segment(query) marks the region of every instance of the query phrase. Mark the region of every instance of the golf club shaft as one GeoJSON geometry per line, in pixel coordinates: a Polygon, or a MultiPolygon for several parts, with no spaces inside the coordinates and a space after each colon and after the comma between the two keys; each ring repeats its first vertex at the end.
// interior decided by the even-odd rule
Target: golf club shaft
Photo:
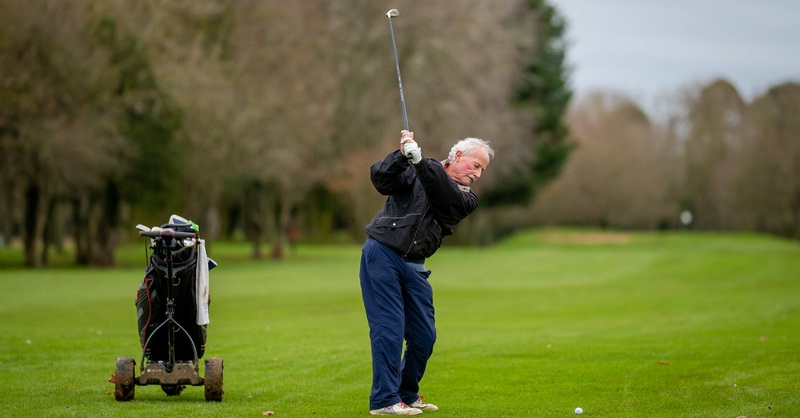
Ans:
{"type": "Polygon", "coordinates": [[[387,17],[389,22],[390,30],[395,61],[398,80],[399,89],[400,93],[401,105],[403,114],[404,128],[408,132],[409,128],[405,102],[401,75],[398,56],[393,28],[392,23],[392,16],[387,12],[387,17]]]}

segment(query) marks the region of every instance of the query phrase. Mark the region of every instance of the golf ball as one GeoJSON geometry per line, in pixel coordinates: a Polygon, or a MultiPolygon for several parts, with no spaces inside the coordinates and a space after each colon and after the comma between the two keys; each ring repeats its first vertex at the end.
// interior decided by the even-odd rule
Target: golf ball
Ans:
{"type": "Polygon", "coordinates": [[[577,408],[576,408],[574,412],[576,413],[574,414],[581,414],[583,413],[583,409],[579,407],[577,408]]]}

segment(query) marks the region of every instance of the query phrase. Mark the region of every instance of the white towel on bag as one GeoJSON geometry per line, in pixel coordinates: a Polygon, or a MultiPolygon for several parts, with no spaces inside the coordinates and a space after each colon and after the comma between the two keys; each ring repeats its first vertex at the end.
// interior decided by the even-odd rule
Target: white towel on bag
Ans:
{"type": "Polygon", "coordinates": [[[204,239],[199,239],[198,247],[197,266],[196,300],[197,312],[197,317],[196,321],[198,325],[205,325],[209,323],[209,262],[206,250],[204,239]]]}

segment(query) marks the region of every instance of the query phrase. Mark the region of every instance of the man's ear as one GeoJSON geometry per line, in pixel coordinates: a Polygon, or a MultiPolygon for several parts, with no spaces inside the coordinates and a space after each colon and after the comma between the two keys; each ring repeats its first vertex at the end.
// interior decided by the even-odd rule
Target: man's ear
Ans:
{"type": "Polygon", "coordinates": [[[458,160],[462,155],[463,157],[463,151],[459,150],[457,152],[456,150],[455,156],[455,160],[458,160]]]}

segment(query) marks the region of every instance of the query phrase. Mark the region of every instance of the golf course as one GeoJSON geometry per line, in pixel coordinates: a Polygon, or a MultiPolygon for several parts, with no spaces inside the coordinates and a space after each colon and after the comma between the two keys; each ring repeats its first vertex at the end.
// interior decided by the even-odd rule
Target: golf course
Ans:
{"type": "MultiPolygon", "coordinates": [[[[579,406],[589,417],[787,417],[800,415],[800,242],[751,233],[627,232],[575,229],[536,229],[520,232],[490,247],[460,247],[446,244],[426,264],[434,290],[438,338],[420,393],[441,410],[422,414],[437,417],[572,417],[579,406]]],[[[120,248],[115,269],[70,267],[68,253],[54,256],[48,269],[24,269],[20,249],[0,247],[0,412],[7,417],[126,417],[130,416],[279,417],[367,417],[371,370],[368,332],[358,279],[360,245],[300,245],[282,261],[253,261],[246,243],[211,242],[208,254],[220,264],[211,273],[210,321],[205,356],[224,359],[224,401],[205,402],[202,387],[188,387],[178,396],[166,396],[158,386],[136,386],[134,401],[116,402],[111,378],[117,357],[134,357],[138,376],[141,357],[134,299],[146,265],[144,246],[139,240],[120,248]]]]}

